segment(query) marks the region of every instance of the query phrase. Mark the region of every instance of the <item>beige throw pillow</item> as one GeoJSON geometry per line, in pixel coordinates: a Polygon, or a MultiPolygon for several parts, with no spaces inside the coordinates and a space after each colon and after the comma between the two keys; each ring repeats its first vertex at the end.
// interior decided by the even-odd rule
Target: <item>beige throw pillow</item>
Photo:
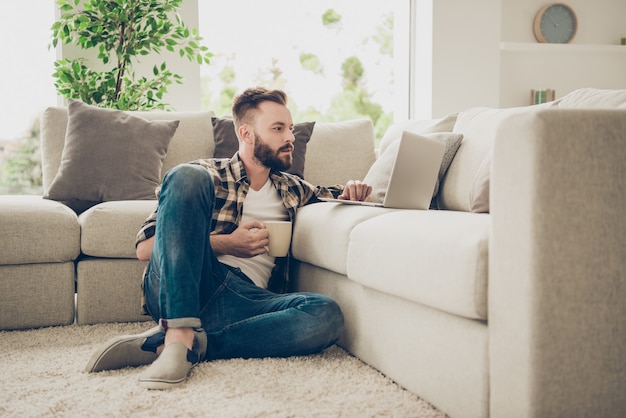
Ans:
{"type": "MultiPolygon", "coordinates": [[[[372,186],[371,202],[382,203],[384,199],[389,182],[392,169],[397,155],[400,142],[399,139],[390,143],[382,154],[375,162],[370,169],[364,179],[363,182],[372,186]]],[[[444,132],[424,134],[422,136],[444,142],[446,146],[444,154],[433,193],[433,200],[431,203],[431,208],[436,208],[435,199],[438,192],[440,184],[444,177],[463,139],[463,135],[458,133],[444,132]]]]}
{"type": "Polygon", "coordinates": [[[68,123],[60,167],[46,194],[45,198],[64,202],[77,211],[81,211],[92,205],[106,201],[155,199],[155,188],[160,184],[162,165],[170,142],[180,121],[160,120],[149,121],[122,111],[91,106],[76,100],[70,100],[68,107],[68,123]]]}

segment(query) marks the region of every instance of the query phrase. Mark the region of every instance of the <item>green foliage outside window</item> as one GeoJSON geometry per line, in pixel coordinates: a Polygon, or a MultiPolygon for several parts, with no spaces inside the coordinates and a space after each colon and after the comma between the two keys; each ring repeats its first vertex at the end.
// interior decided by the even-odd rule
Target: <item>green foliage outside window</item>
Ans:
{"type": "Polygon", "coordinates": [[[42,172],[40,156],[39,134],[40,132],[39,122],[37,119],[34,123],[26,137],[16,140],[16,148],[12,155],[0,167],[0,194],[22,194],[41,195],[42,191],[42,172]]]}
{"type": "MultiPolygon", "coordinates": [[[[393,121],[393,113],[389,112],[385,113],[381,105],[373,101],[371,92],[367,89],[365,81],[367,70],[357,56],[349,56],[344,59],[340,68],[325,68],[324,63],[315,51],[301,51],[299,55],[300,67],[318,77],[325,77],[326,73],[340,71],[342,75],[343,91],[329,98],[330,106],[324,113],[315,108],[300,108],[294,100],[290,99],[289,105],[295,121],[335,122],[359,118],[370,118],[374,124],[377,141],[379,141],[393,121]]],[[[211,80],[205,77],[202,81],[202,107],[206,110],[211,110],[220,115],[230,115],[232,101],[238,90],[234,87],[237,75],[233,67],[235,53],[219,64],[224,67],[218,76],[222,87],[217,94],[207,87],[211,80]]],[[[381,17],[381,24],[374,28],[374,32],[362,42],[373,42],[381,56],[393,57],[393,32],[394,22],[393,13],[381,17]]],[[[256,83],[270,88],[283,88],[287,83],[274,59],[272,67],[260,72],[256,83]]],[[[322,26],[319,30],[331,30],[339,34],[342,30],[342,16],[332,8],[324,12],[321,17],[322,26]]],[[[319,45],[321,51],[326,45],[319,45]]]]}

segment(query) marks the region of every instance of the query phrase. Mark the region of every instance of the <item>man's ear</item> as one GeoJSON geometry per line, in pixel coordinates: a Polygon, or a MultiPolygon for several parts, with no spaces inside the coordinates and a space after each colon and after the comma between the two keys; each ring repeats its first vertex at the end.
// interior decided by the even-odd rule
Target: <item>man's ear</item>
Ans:
{"type": "Polygon", "coordinates": [[[251,128],[246,124],[242,124],[238,129],[239,137],[243,141],[249,144],[252,144],[254,140],[254,134],[251,128]]]}

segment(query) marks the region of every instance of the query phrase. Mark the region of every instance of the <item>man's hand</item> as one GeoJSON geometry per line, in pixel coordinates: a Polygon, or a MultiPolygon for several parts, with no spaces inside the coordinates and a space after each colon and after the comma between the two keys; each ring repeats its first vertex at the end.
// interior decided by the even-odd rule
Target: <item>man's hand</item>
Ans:
{"type": "Polygon", "coordinates": [[[231,255],[242,258],[249,258],[267,252],[266,248],[269,244],[269,234],[262,223],[257,221],[248,221],[250,222],[241,223],[236,230],[229,234],[211,235],[211,246],[216,255],[231,255]]]}
{"type": "Polygon", "coordinates": [[[372,186],[368,185],[357,180],[351,180],[347,182],[343,192],[337,199],[345,200],[364,201],[369,198],[372,191],[372,186]]]}

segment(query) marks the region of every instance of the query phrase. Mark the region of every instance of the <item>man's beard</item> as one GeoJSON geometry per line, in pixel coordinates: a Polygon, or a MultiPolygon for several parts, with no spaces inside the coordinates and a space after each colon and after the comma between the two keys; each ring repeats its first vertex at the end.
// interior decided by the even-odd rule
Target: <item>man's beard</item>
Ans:
{"type": "Polygon", "coordinates": [[[267,145],[259,135],[255,131],[256,143],[255,141],[254,154],[255,158],[264,166],[273,170],[281,171],[285,171],[291,167],[292,163],[292,153],[286,154],[281,158],[279,155],[282,151],[293,150],[293,144],[287,144],[277,150],[274,150],[267,145]]]}

